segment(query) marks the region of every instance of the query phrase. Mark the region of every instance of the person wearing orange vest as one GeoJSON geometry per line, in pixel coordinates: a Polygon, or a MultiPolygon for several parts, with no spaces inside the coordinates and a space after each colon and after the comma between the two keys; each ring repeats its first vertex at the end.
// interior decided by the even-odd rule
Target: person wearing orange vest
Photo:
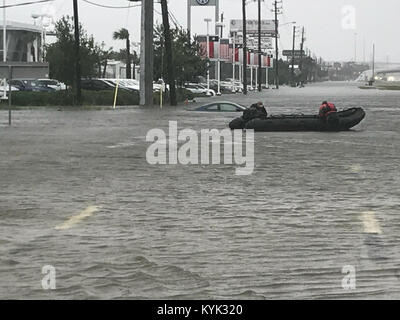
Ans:
{"type": "Polygon", "coordinates": [[[338,112],[334,104],[326,101],[324,101],[320,107],[319,110],[319,116],[322,118],[326,119],[330,114],[338,112]]]}

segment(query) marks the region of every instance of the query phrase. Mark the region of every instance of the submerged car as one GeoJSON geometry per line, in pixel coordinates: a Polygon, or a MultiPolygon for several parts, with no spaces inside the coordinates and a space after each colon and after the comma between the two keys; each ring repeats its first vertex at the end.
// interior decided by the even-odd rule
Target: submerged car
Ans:
{"type": "Polygon", "coordinates": [[[195,109],[194,111],[215,112],[242,112],[247,109],[246,107],[236,103],[230,102],[214,102],[202,106],[195,109]]]}

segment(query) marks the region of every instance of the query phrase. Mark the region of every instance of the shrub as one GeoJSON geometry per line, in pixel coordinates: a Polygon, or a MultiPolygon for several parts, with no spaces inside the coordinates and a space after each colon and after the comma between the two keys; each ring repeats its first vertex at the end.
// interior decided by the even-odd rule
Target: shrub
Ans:
{"type": "MultiPolygon", "coordinates": [[[[43,92],[15,91],[17,92],[12,92],[11,100],[13,106],[19,106],[23,107],[28,106],[75,106],[75,99],[73,91],[69,90],[67,91],[43,92]]],[[[82,106],[112,106],[114,102],[115,90],[97,91],[90,91],[82,90],[82,106]]],[[[139,93],[120,90],[117,97],[117,105],[120,106],[139,105],[140,100],[139,93]]],[[[177,90],[177,99],[179,103],[187,99],[191,100],[195,97],[191,92],[185,89],[179,88],[177,90]]],[[[154,92],[154,104],[159,104],[160,95],[159,92],[154,92]]],[[[169,96],[168,92],[163,95],[164,102],[169,103],[169,96]]]]}

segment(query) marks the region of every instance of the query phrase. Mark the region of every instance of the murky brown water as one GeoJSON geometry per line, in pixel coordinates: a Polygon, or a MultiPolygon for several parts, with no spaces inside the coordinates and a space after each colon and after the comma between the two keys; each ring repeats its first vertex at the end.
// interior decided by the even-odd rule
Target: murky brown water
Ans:
{"type": "MultiPolygon", "coordinates": [[[[361,90],[348,83],[324,83],[298,89],[285,88],[264,92],[261,99],[269,104],[269,113],[316,112],[320,101],[329,99],[340,108],[363,106],[368,116],[354,131],[337,133],[256,133],[255,138],[255,170],[251,176],[235,176],[233,165],[153,166],[146,163],[146,132],[153,128],[167,129],[169,120],[177,120],[179,128],[203,129],[210,128],[223,129],[237,114],[204,114],[177,109],[158,111],[129,108],[112,111],[61,112],[46,110],[13,112],[14,126],[7,128],[7,112],[0,111],[0,299],[19,298],[83,299],[92,298],[198,299],[381,298],[400,298],[399,204],[400,200],[399,160],[400,156],[400,92],[361,90]],[[43,265],[53,265],[56,269],[57,290],[46,291],[41,286],[43,265]],[[348,292],[342,288],[342,267],[351,264],[356,268],[356,289],[348,292]],[[91,206],[98,207],[83,214],[67,228],[55,228],[91,206]],[[380,228],[380,233],[372,233],[370,228],[380,228]]],[[[239,96],[225,96],[221,99],[251,104],[261,98],[253,94],[246,98],[239,96]]]]}

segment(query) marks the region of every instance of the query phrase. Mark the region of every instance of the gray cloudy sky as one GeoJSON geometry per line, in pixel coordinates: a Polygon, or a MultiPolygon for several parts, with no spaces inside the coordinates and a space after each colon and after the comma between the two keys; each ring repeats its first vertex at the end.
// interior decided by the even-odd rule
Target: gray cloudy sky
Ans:
{"type": "MultiPolygon", "coordinates": [[[[321,56],[326,60],[347,60],[354,59],[355,33],[357,33],[357,61],[363,60],[364,54],[364,42],[366,60],[370,60],[373,42],[377,46],[377,59],[381,61],[400,62],[400,47],[399,24],[400,0],[283,0],[283,15],[280,16],[281,24],[292,21],[296,21],[298,26],[305,26],[307,39],[306,47],[311,49],[317,56],[321,56]],[[343,11],[346,6],[353,6],[355,10],[355,29],[346,29],[353,23],[343,11]]],[[[112,41],[112,32],[122,27],[128,28],[133,36],[133,41],[139,41],[140,35],[140,7],[133,7],[129,9],[105,9],[94,6],[79,0],[81,21],[89,33],[94,35],[98,42],[103,41],[117,49],[123,47],[123,43],[112,41]]],[[[72,13],[72,0],[55,0],[48,5],[41,4],[18,8],[11,8],[7,10],[7,19],[23,22],[32,22],[31,13],[46,10],[54,11],[56,17],[72,13]]],[[[195,34],[206,34],[205,17],[214,18],[213,8],[194,7],[192,14],[192,29],[195,34]]],[[[221,11],[224,12],[226,21],[241,18],[241,0],[220,0],[221,11]]],[[[187,0],[170,0],[170,10],[182,26],[186,27],[187,0]]],[[[291,24],[281,27],[281,46],[285,49],[291,49],[291,24]]],[[[122,6],[130,4],[127,0],[89,0],[100,4],[116,6],[122,6]]],[[[270,19],[274,16],[271,11],[273,0],[265,0],[262,6],[264,19],[270,19]]],[[[248,19],[257,17],[257,3],[248,3],[248,19]]],[[[155,19],[161,22],[160,4],[155,4],[156,12],[155,19]]],[[[6,0],[8,4],[24,2],[22,0],[6,0]]]]}

